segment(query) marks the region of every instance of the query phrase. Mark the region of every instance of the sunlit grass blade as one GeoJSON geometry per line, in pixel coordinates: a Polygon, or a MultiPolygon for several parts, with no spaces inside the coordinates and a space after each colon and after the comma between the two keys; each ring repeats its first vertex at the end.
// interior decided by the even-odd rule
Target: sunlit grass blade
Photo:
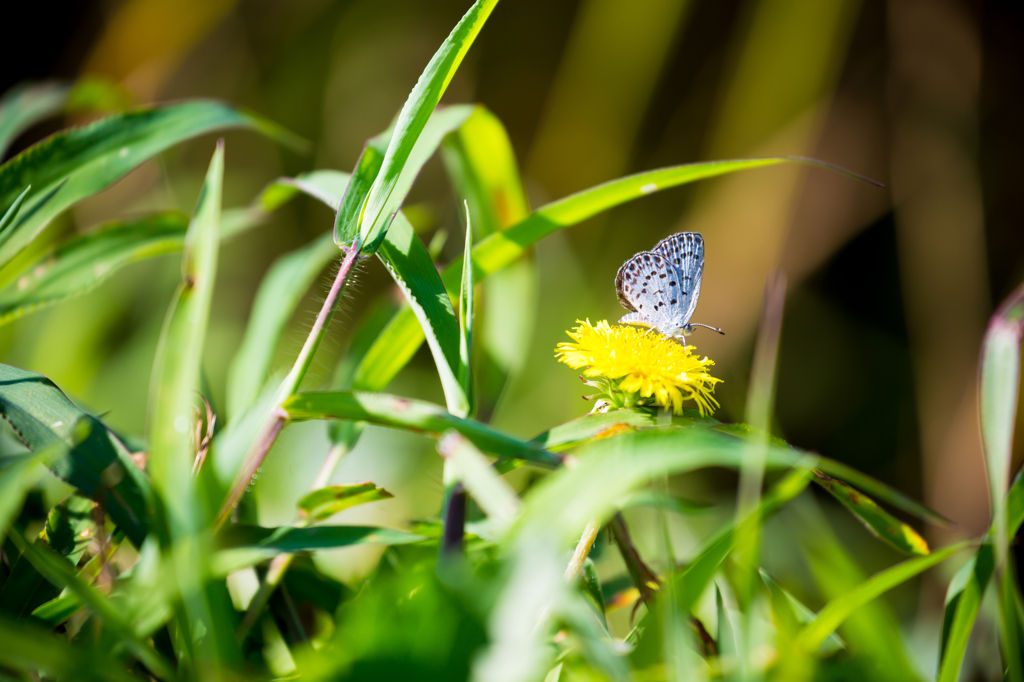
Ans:
{"type": "Polygon", "coordinates": [[[193,404],[197,391],[218,259],[220,214],[224,166],[223,141],[217,145],[186,234],[182,263],[182,279],[169,306],[158,343],[151,382],[148,420],[149,454],[148,470],[158,497],[157,508],[164,536],[174,542],[174,575],[181,593],[189,630],[189,641],[196,643],[194,664],[197,672],[239,660],[232,628],[227,622],[227,614],[213,607],[208,599],[204,534],[208,516],[192,473],[194,453],[190,440],[193,424],[193,404]]]}
{"type": "Polygon", "coordinates": [[[0,100],[0,159],[4,156],[10,145],[20,134],[39,122],[59,113],[64,109],[71,88],[64,83],[47,81],[36,83],[24,83],[16,86],[7,91],[0,100]]]}
{"type": "Polygon", "coordinates": [[[979,370],[981,427],[993,514],[995,556],[1000,596],[1000,633],[1010,682],[1024,682],[1024,655],[1018,645],[1018,623],[1015,613],[1014,588],[1009,577],[1004,574],[1010,564],[1007,531],[1007,499],[1019,389],[1021,344],[1024,339],[1024,285],[1020,285],[1000,306],[991,319],[983,341],[981,363],[979,370]]]}
{"type": "Polygon", "coordinates": [[[934,551],[928,555],[907,560],[872,576],[850,591],[832,600],[825,605],[814,620],[803,628],[797,636],[797,643],[806,650],[816,650],[836,628],[857,609],[895,587],[909,580],[972,545],[972,541],[965,541],[934,551]]]}
{"type": "Polygon", "coordinates": [[[15,669],[41,671],[49,678],[74,682],[81,680],[101,680],[107,682],[142,682],[144,678],[130,674],[124,668],[121,662],[101,652],[98,647],[77,646],[69,643],[65,637],[52,635],[33,625],[11,620],[5,615],[0,615],[0,663],[15,669]]]}
{"type": "Polygon", "coordinates": [[[136,546],[140,545],[147,532],[146,498],[149,494],[149,481],[131,458],[125,447],[100,423],[73,404],[62,391],[43,375],[0,364],[0,411],[25,445],[35,452],[40,452],[58,442],[64,442],[69,448],[66,456],[48,464],[54,474],[93,499],[104,499],[108,513],[136,546]]]}
{"type": "Polygon", "coordinates": [[[475,407],[473,386],[474,378],[472,370],[473,327],[475,311],[475,284],[472,267],[468,267],[472,261],[472,228],[469,212],[467,205],[466,212],[466,231],[464,251],[464,266],[459,301],[460,350],[459,381],[466,399],[467,407],[466,413],[458,416],[472,416],[475,412],[475,407]]]}
{"type": "Polygon", "coordinates": [[[31,190],[31,186],[28,186],[16,197],[14,201],[7,209],[0,219],[0,235],[4,234],[7,228],[18,215],[21,207],[26,197],[31,190]]]}
{"type": "Polygon", "coordinates": [[[914,555],[925,555],[929,553],[927,542],[912,528],[896,519],[886,512],[872,500],[843,482],[821,473],[816,473],[815,482],[829,492],[860,521],[874,535],[896,549],[904,553],[914,555]]]}
{"type": "MultiPolygon", "coordinates": [[[[760,569],[759,573],[770,593],[774,612],[791,626],[790,634],[796,634],[798,625],[804,625],[813,621],[816,617],[815,613],[784,588],[771,576],[764,569],[760,569]]],[[[833,631],[826,639],[822,646],[821,652],[827,655],[846,648],[845,642],[833,631]]]]}
{"type": "Polygon", "coordinates": [[[102,619],[105,625],[116,633],[135,657],[160,679],[167,680],[174,679],[175,675],[170,663],[166,660],[147,643],[136,635],[130,623],[124,620],[120,611],[96,589],[88,585],[75,574],[73,567],[67,560],[45,547],[32,543],[27,543],[17,534],[13,534],[11,538],[31,564],[51,582],[72,592],[95,614],[102,619]]]}
{"type": "Polygon", "coordinates": [[[357,391],[335,391],[331,392],[305,392],[294,395],[283,403],[282,407],[290,420],[329,419],[340,419],[365,422],[430,434],[436,436],[450,429],[459,432],[482,450],[499,456],[518,458],[549,467],[560,465],[560,460],[543,449],[516,439],[479,422],[456,417],[441,407],[427,402],[385,394],[357,391]]]}
{"type": "MultiPolygon", "coordinates": [[[[418,321],[435,361],[449,411],[456,416],[467,416],[470,411],[470,402],[460,377],[462,364],[460,356],[461,335],[459,321],[435,266],[422,242],[400,212],[395,218],[377,253],[405,297],[418,321]]],[[[356,377],[356,386],[363,385],[362,377],[356,377]]]]}
{"type": "Polygon", "coordinates": [[[126,265],[156,256],[181,251],[188,217],[176,212],[166,212],[126,222],[112,223],[95,232],[71,238],[24,270],[24,274],[0,292],[0,324],[9,322],[29,312],[88,292],[116,271],[126,265]]]}
{"type": "MultiPolygon", "coordinates": [[[[805,159],[778,157],[772,158],[705,162],[681,165],[648,171],[610,181],[545,205],[523,220],[480,241],[474,249],[473,258],[476,281],[481,282],[487,277],[516,261],[533,245],[545,237],[561,229],[577,224],[602,212],[652,193],[689,183],[738,171],[794,162],[805,162],[831,166],[805,159]]],[[[406,309],[399,312],[390,326],[379,338],[367,358],[395,357],[386,370],[370,366],[360,373],[374,379],[360,386],[369,390],[383,390],[415,352],[424,339],[421,332],[411,323],[412,312],[406,309]]],[[[449,293],[457,292],[462,276],[462,261],[455,261],[445,269],[442,278],[449,293]]]]}
{"type": "Polygon", "coordinates": [[[391,214],[401,205],[392,201],[392,195],[420,136],[455,72],[496,4],[498,0],[477,0],[451,32],[427,65],[399,114],[379,172],[368,195],[359,220],[361,247],[368,253],[374,252],[379,245],[391,221],[391,214]]]}
{"type": "Polygon", "coordinates": [[[825,457],[819,457],[816,468],[828,475],[841,480],[850,485],[915,517],[933,524],[945,527],[953,525],[949,519],[891,487],[847,465],[825,457]]]}
{"type": "Polygon", "coordinates": [[[583,445],[593,440],[604,438],[641,427],[653,426],[657,423],[656,414],[650,410],[639,408],[628,408],[604,413],[589,414],[553,428],[535,437],[530,441],[555,452],[569,449],[583,445]]]}
{"type": "Polygon", "coordinates": [[[297,502],[297,506],[307,520],[315,522],[324,520],[348,508],[359,505],[381,500],[389,499],[394,496],[386,490],[368,482],[363,484],[342,486],[331,486],[315,490],[305,495],[297,502]]]}
{"type": "Polygon", "coordinates": [[[360,227],[363,209],[368,195],[380,171],[393,128],[388,129],[368,140],[352,172],[350,181],[338,205],[333,232],[336,245],[340,246],[353,244],[360,239],[360,227]]]}
{"type": "Polygon", "coordinates": [[[28,184],[33,188],[19,216],[9,228],[9,236],[0,247],[0,266],[5,264],[18,253],[56,216],[79,201],[108,187],[137,166],[170,147],[187,139],[221,129],[243,127],[266,133],[284,142],[292,141],[289,136],[271,123],[249,114],[244,114],[219,102],[196,100],[109,116],[83,127],[68,129],[46,139],[0,166],[0,209],[5,211],[28,184]],[[60,191],[43,205],[58,187],[60,191]]]}

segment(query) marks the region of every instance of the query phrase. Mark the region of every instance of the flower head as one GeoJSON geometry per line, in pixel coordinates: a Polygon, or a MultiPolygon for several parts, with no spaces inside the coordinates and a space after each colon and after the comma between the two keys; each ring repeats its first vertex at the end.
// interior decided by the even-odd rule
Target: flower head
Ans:
{"type": "Polygon", "coordinates": [[[559,361],[574,368],[583,368],[583,375],[591,380],[588,384],[602,389],[603,394],[595,412],[612,408],[648,405],[659,405],[681,415],[684,401],[693,400],[701,415],[711,414],[719,405],[713,396],[715,384],[722,381],[708,374],[708,367],[714,364],[708,357],[701,359],[689,351],[693,347],[651,331],[644,331],[632,326],[611,326],[606,320],[593,325],[588,321],[577,321],[579,325],[567,333],[574,341],[559,343],[555,352],[559,361]]]}

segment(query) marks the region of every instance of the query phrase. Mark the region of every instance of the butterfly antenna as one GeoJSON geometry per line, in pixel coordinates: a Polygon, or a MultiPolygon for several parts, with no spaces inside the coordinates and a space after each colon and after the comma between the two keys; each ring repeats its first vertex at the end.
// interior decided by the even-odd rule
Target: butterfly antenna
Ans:
{"type": "Polygon", "coordinates": [[[690,323],[691,326],[707,328],[708,329],[716,332],[721,335],[724,335],[724,331],[722,329],[708,325],[700,323],[690,323]]]}

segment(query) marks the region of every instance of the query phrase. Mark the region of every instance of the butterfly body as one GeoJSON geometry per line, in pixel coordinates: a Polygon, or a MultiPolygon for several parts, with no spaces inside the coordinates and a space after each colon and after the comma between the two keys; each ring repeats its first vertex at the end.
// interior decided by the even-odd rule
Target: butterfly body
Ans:
{"type": "MultiPolygon", "coordinates": [[[[636,254],[619,269],[616,279],[616,291],[619,302],[631,312],[620,319],[620,323],[640,325],[650,327],[669,337],[691,334],[694,326],[708,326],[690,322],[698,301],[703,276],[704,248],[702,236],[695,232],[681,232],[664,239],[651,250],[636,254]]],[[[717,328],[709,327],[721,333],[717,328]]]]}

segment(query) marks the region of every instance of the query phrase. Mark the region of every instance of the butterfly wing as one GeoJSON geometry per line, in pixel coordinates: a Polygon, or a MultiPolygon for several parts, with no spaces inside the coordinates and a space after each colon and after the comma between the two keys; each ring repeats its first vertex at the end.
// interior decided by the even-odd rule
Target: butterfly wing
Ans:
{"type": "Polygon", "coordinates": [[[678,290],[679,305],[681,312],[681,321],[684,326],[689,322],[695,310],[699,296],[702,280],[704,260],[704,246],[701,234],[694,232],[682,232],[671,235],[660,242],[652,250],[667,259],[675,272],[679,275],[678,290]]]}
{"type": "Polygon", "coordinates": [[[624,323],[643,324],[656,327],[664,333],[671,333],[679,327],[680,279],[679,272],[664,255],[654,252],[641,252],[625,263],[620,269],[616,281],[618,298],[632,314],[624,316],[620,321],[624,323]]]}

